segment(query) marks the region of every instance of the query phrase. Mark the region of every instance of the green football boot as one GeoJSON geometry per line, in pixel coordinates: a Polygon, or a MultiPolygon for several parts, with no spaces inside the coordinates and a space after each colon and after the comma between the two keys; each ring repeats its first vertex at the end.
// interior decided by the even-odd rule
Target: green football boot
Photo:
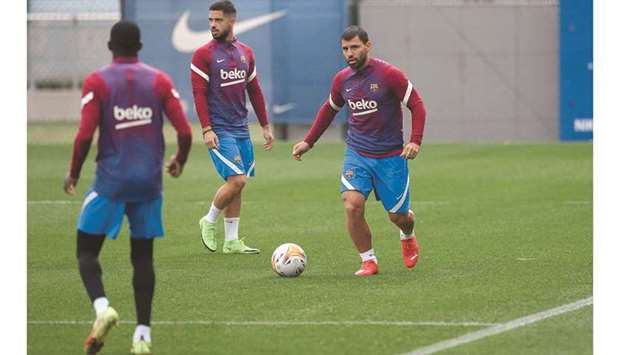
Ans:
{"type": "Polygon", "coordinates": [[[201,234],[202,242],[205,247],[212,252],[215,252],[217,248],[217,242],[215,238],[215,223],[208,223],[206,216],[200,219],[199,224],[201,230],[201,234]]]}
{"type": "Polygon", "coordinates": [[[223,251],[224,254],[256,254],[260,253],[260,249],[250,247],[245,244],[243,240],[231,240],[224,242],[223,251]]]}
{"type": "Polygon", "coordinates": [[[111,307],[108,307],[104,312],[97,316],[91,331],[86,340],[84,346],[84,351],[88,354],[95,354],[99,352],[103,346],[105,338],[112,327],[118,325],[119,319],[118,313],[111,307]]]}
{"type": "Polygon", "coordinates": [[[141,337],[141,340],[134,342],[133,343],[131,350],[131,354],[151,354],[151,342],[144,341],[141,337]]]}

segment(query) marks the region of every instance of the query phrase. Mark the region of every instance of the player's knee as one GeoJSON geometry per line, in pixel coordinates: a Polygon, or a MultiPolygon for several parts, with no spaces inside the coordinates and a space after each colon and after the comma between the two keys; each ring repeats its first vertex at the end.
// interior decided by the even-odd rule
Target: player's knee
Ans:
{"type": "Polygon", "coordinates": [[[145,253],[138,253],[132,252],[131,255],[131,261],[133,266],[135,267],[147,265],[151,265],[153,264],[153,260],[152,255],[149,255],[145,253]]]}
{"type": "Polygon", "coordinates": [[[153,264],[153,239],[142,240],[138,239],[133,239],[131,242],[131,261],[134,267],[153,264]]]}
{"type": "Polygon", "coordinates": [[[78,252],[77,256],[78,264],[80,268],[89,268],[97,264],[98,262],[98,258],[96,254],[89,252],[78,252]]]}
{"type": "Polygon", "coordinates": [[[347,214],[348,215],[355,216],[363,214],[364,208],[364,202],[363,200],[347,198],[347,196],[343,197],[344,207],[347,214]]]}
{"type": "Polygon", "coordinates": [[[389,219],[395,224],[400,225],[405,224],[407,223],[409,218],[407,214],[403,214],[389,213],[389,219]]]}
{"type": "Polygon", "coordinates": [[[247,182],[247,177],[244,175],[235,175],[237,176],[233,176],[229,177],[227,181],[235,191],[240,192],[245,186],[247,182]]]}

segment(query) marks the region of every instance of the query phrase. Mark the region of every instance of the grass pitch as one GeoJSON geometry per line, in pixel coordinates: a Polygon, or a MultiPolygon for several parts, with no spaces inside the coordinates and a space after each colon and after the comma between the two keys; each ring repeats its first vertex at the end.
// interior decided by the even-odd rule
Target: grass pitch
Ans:
{"type": "MultiPolygon", "coordinates": [[[[204,145],[195,143],[182,178],[165,177],[164,210],[166,237],[155,244],[157,285],[153,307],[153,351],[158,354],[250,354],[257,353],[394,354],[408,351],[592,296],[592,145],[586,144],[502,145],[447,145],[425,144],[419,157],[411,164],[413,207],[417,215],[416,230],[421,247],[421,261],[412,273],[402,265],[397,229],[389,221],[379,202],[369,199],[367,214],[380,267],[380,275],[363,280],[352,275],[361,262],[345,230],[343,209],[338,190],[344,144],[319,143],[300,163],[290,159],[291,144],[279,142],[269,154],[256,145],[257,175],[244,190],[240,232],[250,245],[263,249],[261,255],[229,256],[204,250],[199,238],[198,219],[205,213],[221,181],[215,173],[204,145]],[[270,253],[282,242],[298,242],[308,254],[308,267],[298,279],[282,279],[270,270],[270,253]]],[[[74,198],[61,191],[76,125],[38,125],[28,126],[28,354],[78,354],[94,315],[80,280],[75,259],[75,228],[84,192],[93,181],[96,146],[92,147],[74,198]]],[[[583,354],[592,353],[592,307],[585,308],[447,350],[445,354],[583,354]]],[[[107,295],[124,322],[108,338],[102,354],[129,353],[135,320],[129,254],[129,238],[126,224],[117,241],[106,241],[101,257],[107,295]]],[[[174,145],[168,145],[167,157],[175,151],[174,145]]],[[[217,233],[224,238],[221,219],[217,233]]]]}

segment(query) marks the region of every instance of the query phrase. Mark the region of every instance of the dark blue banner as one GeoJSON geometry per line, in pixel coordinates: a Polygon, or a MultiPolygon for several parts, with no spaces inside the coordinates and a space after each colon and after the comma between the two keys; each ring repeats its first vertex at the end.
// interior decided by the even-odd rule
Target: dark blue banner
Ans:
{"type": "MultiPolygon", "coordinates": [[[[340,35],[347,24],[346,2],[339,0],[308,1],[304,0],[234,0],[237,11],[237,22],[234,30],[239,39],[252,47],[256,56],[258,74],[267,102],[270,119],[274,122],[311,122],[320,106],[328,96],[333,75],[345,65],[340,49],[340,35]]],[[[123,2],[123,17],[134,21],[141,27],[143,46],[140,56],[143,61],[167,72],[172,77],[190,117],[196,119],[190,81],[190,65],[192,53],[211,39],[208,21],[208,8],[212,2],[201,0],[138,0],[123,2]]]]}
{"type": "Polygon", "coordinates": [[[560,5],[560,140],[591,140],[593,136],[593,5],[592,0],[561,0],[560,5]]]}

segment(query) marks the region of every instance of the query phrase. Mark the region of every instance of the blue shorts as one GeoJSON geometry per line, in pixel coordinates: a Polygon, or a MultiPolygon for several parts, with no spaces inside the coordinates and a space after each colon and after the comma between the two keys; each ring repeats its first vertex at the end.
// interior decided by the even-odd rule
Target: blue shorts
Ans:
{"type": "Polygon", "coordinates": [[[162,207],[162,196],[150,201],[142,202],[129,202],[115,201],[101,195],[92,189],[86,193],[80,216],[78,222],[78,229],[86,233],[99,235],[104,234],[109,238],[113,240],[117,237],[122,225],[124,215],[127,215],[132,239],[151,239],[163,236],[162,207]]]}
{"type": "Polygon", "coordinates": [[[215,167],[219,175],[225,180],[230,176],[240,175],[255,176],[255,164],[253,146],[250,138],[237,138],[218,135],[219,143],[219,149],[208,149],[215,167]]]}
{"type": "Polygon", "coordinates": [[[381,201],[385,209],[391,213],[404,214],[408,213],[410,200],[408,167],[407,160],[400,156],[396,156],[384,158],[374,158],[366,157],[361,155],[351,148],[347,147],[342,170],[340,192],[353,191],[359,191],[367,199],[371,191],[374,189],[376,198],[381,201]]]}

